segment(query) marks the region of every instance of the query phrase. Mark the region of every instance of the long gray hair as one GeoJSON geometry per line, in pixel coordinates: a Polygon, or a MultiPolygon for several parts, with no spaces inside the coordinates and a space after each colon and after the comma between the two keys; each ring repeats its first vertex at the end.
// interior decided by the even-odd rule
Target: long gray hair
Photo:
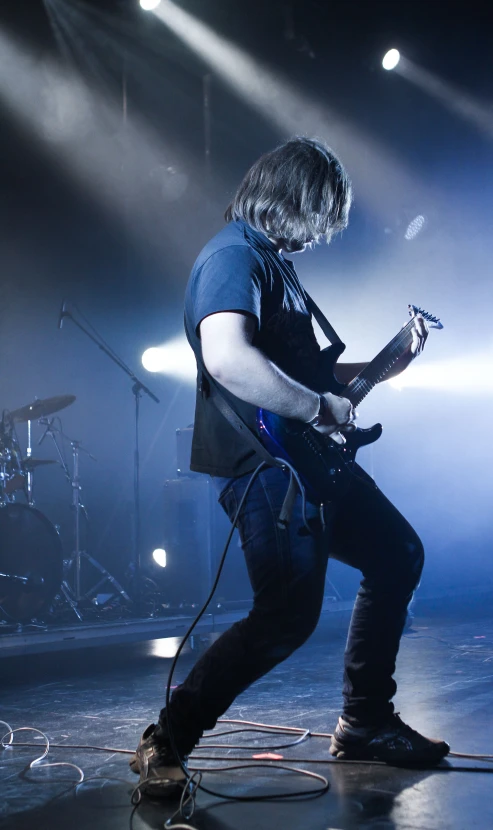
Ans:
{"type": "Polygon", "coordinates": [[[324,237],[328,243],[334,233],[346,228],[352,196],[351,182],[342,164],[331,150],[322,141],[296,136],[272,151],[262,155],[246,174],[225,214],[226,221],[241,219],[254,228],[273,238],[305,243],[318,242],[324,237]]]}

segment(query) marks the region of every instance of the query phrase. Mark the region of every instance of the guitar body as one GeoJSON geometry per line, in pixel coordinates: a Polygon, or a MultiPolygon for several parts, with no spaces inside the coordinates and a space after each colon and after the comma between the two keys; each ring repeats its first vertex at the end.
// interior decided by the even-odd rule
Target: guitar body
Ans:
{"type": "MultiPolygon", "coordinates": [[[[356,455],[359,448],[372,443],[378,439],[382,432],[382,426],[377,424],[368,429],[357,428],[354,432],[347,434],[345,445],[339,445],[313,428],[297,420],[284,418],[263,409],[257,409],[257,428],[260,439],[265,447],[273,456],[287,461],[296,469],[305,487],[309,501],[319,504],[331,502],[345,494],[349,488],[353,477],[356,455]]],[[[317,392],[329,392],[344,396],[345,386],[338,382],[334,374],[335,363],[345,349],[344,344],[336,344],[324,350],[321,354],[322,361],[321,380],[317,392]]]]}
{"type": "MultiPolygon", "coordinates": [[[[339,445],[313,428],[297,420],[281,417],[260,408],[257,412],[257,428],[260,439],[271,455],[289,462],[299,474],[306,489],[308,499],[317,504],[333,501],[346,493],[355,474],[355,460],[358,448],[375,442],[382,434],[382,425],[377,424],[368,429],[357,428],[354,432],[347,433],[345,445],[339,445]]],[[[408,305],[411,319],[359,374],[346,386],[338,382],[334,373],[335,364],[345,349],[345,344],[337,343],[322,351],[320,355],[319,383],[309,386],[320,393],[330,392],[347,398],[354,407],[358,406],[374,387],[388,376],[396,362],[409,350],[413,342],[414,316],[418,314],[427,322],[429,328],[443,329],[441,321],[418,306],[408,305]]]]}

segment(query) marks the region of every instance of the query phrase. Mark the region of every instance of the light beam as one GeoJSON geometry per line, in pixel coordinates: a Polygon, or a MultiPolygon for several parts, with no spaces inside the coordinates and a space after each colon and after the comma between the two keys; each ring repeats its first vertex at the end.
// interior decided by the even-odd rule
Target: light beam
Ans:
{"type": "Polygon", "coordinates": [[[477,100],[465,90],[451,84],[425,68],[418,65],[405,56],[399,56],[399,60],[394,65],[385,65],[384,61],[396,50],[391,50],[385,55],[382,65],[387,69],[396,69],[399,75],[409,81],[439,102],[450,111],[472,124],[481,132],[493,139],[493,116],[491,105],[477,100]]]}
{"type": "MultiPolygon", "coordinates": [[[[185,182],[174,174],[176,170],[190,168],[189,162],[179,158],[180,152],[165,146],[157,131],[141,118],[134,115],[124,124],[121,107],[69,66],[48,57],[35,57],[13,37],[0,30],[0,98],[15,118],[52,158],[57,170],[66,175],[92,196],[97,204],[111,216],[118,219],[135,241],[162,253],[164,245],[178,247],[173,228],[162,220],[164,203],[176,198],[185,187],[194,188],[194,176],[185,182]],[[159,181],[159,189],[153,176],[155,170],[169,171],[159,181]]],[[[46,9],[59,8],[59,4],[50,0],[46,9]]]]}
{"type": "Polygon", "coordinates": [[[308,92],[283,76],[278,69],[273,69],[221,35],[209,26],[170,0],[163,0],[154,14],[210,67],[226,84],[268,122],[278,128],[283,139],[302,134],[319,136],[328,142],[351,172],[358,198],[373,212],[386,218],[393,207],[397,209],[404,192],[413,203],[423,204],[426,199],[425,189],[415,176],[411,176],[388,148],[382,148],[369,134],[362,134],[361,129],[330,108],[326,98],[319,101],[308,92]]]}
{"type": "Polygon", "coordinates": [[[421,365],[414,363],[404,372],[396,377],[389,380],[389,384],[399,391],[410,388],[426,389],[442,393],[447,391],[457,395],[491,396],[493,392],[493,347],[489,353],[472,354],[465,358],[459,358],[448,361],[425,363],[421,365]]]}

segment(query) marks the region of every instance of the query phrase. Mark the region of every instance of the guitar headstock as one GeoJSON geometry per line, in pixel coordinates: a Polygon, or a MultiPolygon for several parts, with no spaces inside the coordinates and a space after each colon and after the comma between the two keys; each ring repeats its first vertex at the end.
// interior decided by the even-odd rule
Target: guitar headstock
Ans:
{"type": "Polygon", "coordinates": [[[443,325],[440,320],[440,319],[432,315],[421,308],[409,303],[408,308],[410,316],[413,317],[419,313],[428,324],[430,328],[443,329],[443,325]]]}

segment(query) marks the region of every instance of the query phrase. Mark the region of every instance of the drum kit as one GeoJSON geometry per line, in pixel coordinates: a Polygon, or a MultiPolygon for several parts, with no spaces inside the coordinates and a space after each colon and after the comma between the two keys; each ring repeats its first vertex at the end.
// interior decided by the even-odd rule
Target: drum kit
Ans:
{"type": "Polygon", "coordinates": [[[49,610],[56,596],[66,602],[78,619],[82,621],[84,604],[92,601],[105,583],[110,582],[113,591],[121,595],[126,601],[131,601],[120,584],[101,564],[81,548],[81,514],[86,515],[81,499],[81,488],[79,476],[79,455],[81,451],[93,458],[77,441],[70,439],[50,416],[73,404],[76,399],[74,395],[63,395],[33,402],[13,411],[4,410],[0,423],[0,619],[5,623],[22,624],[38,618],[49,610]],[[34,481],[41,467],[57,463],[61,466],[71,487],[74,530],[74,546],[70,557],[64,560],[62,543],[57,528],[34,505],[34,481]],[[46,428],[39,443],[47,436],[52,437],[59,461],[35,458],[32,454],[33,421],[46,428]],[[98,572],[99,578],[96,584],[83,592],[81,584],[82,565],[85,561],[98,572]],[[22,453],[15,425],[27,422],[27,453],[22,453]],[[70,471],[60,444],[60,439],[69,441],[72,452],[72,468],[70,471]]]}

